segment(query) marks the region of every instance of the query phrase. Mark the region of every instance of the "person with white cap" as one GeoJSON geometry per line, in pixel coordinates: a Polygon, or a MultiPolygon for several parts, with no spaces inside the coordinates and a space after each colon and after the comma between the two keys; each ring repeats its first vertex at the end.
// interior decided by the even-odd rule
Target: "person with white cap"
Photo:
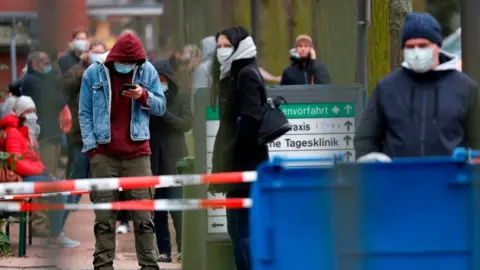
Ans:
{"type": "MultiPolygon", "coordinates": [[[[14,108],[14,113],[5,116],[0,122],[0,128],[4,134],[0,139],[0,146],[3,151],[22,157],[16,160],[16,166],[11,167],[15,173],[21,176],[23,182],[40,182],[53,181],[54,179],[48,171],[40,159],[36,139],[38,135],[39,129],[37,122],[36,107],[32,99],[27,96],[22,96],[18,98],[14,108]]],[[[64,235],[63,228],[66,218],[66,214],[64,210],[58,211],[49,211],[48,215],[50,223],[50,232],[47,246],[52,247],[75,247],[80,245],[80,242],[72,240],[64,235]]],[[[52,203],[65,203],[65,196],[55,196],[49,198],[52,203]]]]}

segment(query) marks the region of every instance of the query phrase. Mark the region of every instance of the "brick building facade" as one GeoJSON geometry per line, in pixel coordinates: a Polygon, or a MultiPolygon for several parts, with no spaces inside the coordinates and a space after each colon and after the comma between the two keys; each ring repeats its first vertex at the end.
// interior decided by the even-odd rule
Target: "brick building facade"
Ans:
{"type": "MultiPolygon", "coordinates": [[[[87,6],[86,0],[0,0],[0,15],[3,25],[8,24],[9,19],[13,22],[14,17],[36,16],[32,23],[33,29],[31,34],[34,40],[38,38],[40,48],[45,47],[53,48],[58,52],[63,52],[71,38],[72,30],[79,28],[83,28],[87,29],[88,25],[87,6]]],[[[17,74],[21,74],[21,69],[25,66],[26,58],[28,51],[28,46],[19,44],[17,47],[17,74]]],[[[0,45],[0,65],[6,65],[10,66],[10,44],[3,42],[0,45]]],[[[0,87],[4,87],[11,82],[11,69],[0,69],[0,87]]]]}

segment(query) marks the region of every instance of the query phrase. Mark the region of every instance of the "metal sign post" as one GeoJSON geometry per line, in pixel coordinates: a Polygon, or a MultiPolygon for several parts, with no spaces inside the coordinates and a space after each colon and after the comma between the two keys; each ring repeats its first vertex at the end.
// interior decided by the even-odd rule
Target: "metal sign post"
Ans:
{"type": "Polygon", "coordinates": [[[368,90],[367,55],[367,29],[371,23],[371,0],[357,0],[357,28],[358,32],[357,51],[357,82],[363,85],[368,90]]]}

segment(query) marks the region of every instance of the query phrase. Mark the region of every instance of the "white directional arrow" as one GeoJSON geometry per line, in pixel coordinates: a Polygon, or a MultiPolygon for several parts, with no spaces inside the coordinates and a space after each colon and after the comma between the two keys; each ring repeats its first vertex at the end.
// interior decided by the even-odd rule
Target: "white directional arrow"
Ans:
{"type": "Polygon", "coordinates": [[[336,114],[338,114],[340,110],[337,106],[334,106],[332,109],[332,111],[336,114]]]}
{"type": "Polygon", "coordinates": [[[352,108],[353,110],[352,106],[348,105],[347,104],[344,108],[344,110],[346,110],[348,115],[350,115],[352,108]]]}

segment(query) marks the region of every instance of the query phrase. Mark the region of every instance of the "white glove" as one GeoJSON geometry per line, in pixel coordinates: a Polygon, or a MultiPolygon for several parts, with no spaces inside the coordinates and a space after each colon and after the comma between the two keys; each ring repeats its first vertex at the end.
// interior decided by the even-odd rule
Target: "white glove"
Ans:
{"type": "Polygon", "coordinates": [[[361,157],[356,161],[359,163],[380,162],[384,163],[385,162],[391,162],[392,160],[391,158],[386,155],[382,153],[376,152],[372,152],[361,157]]]}

